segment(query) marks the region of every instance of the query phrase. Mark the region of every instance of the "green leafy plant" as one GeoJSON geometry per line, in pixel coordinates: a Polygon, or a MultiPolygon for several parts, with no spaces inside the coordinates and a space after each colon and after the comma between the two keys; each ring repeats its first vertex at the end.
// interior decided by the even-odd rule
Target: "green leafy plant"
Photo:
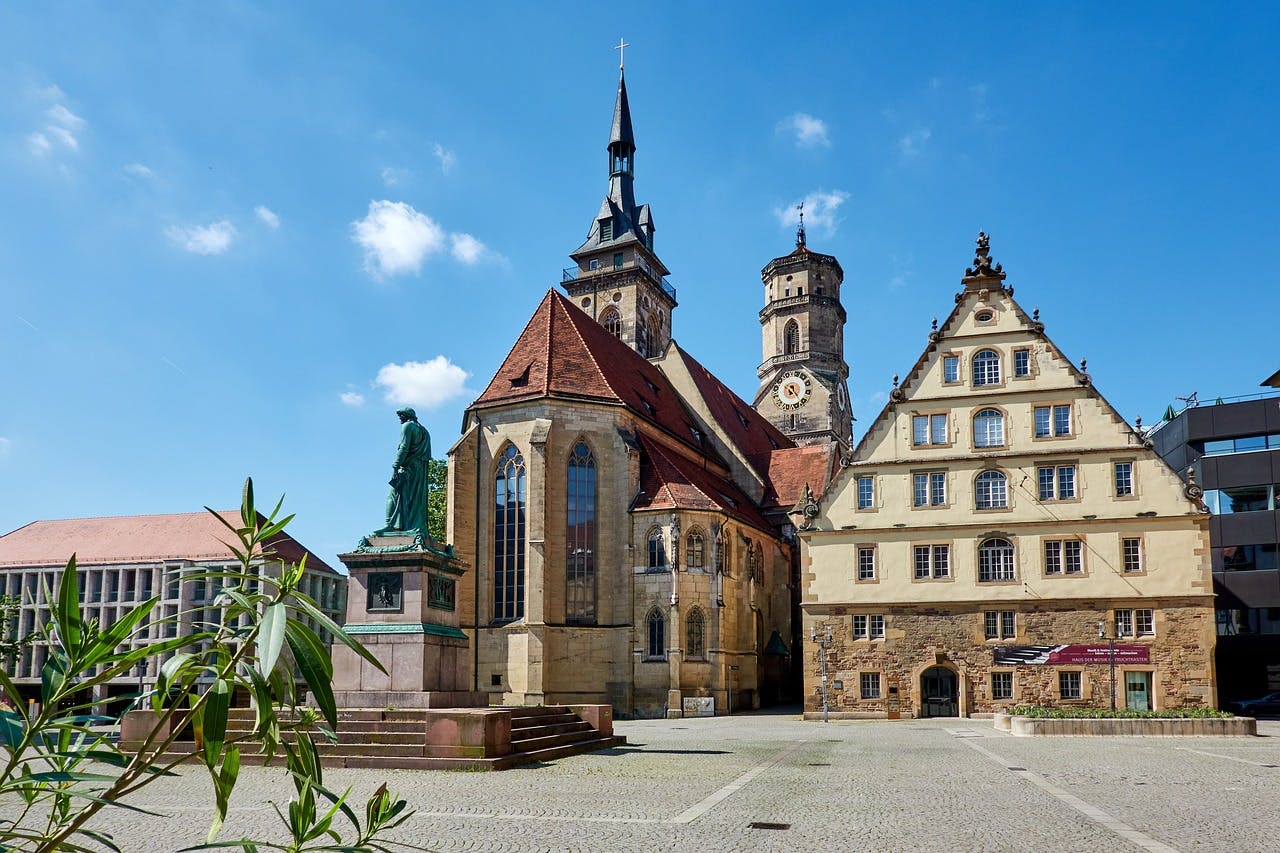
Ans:
{"type": "Polygon", "coordinates": [[[1203,707],[1193,707],[1147,711],[1140,711],[1125,709],[1115,710],[1082,707],[1078,708],[1057,708],[1034,706],[1016,706],[1009,711],[1010,715],[1037,718],[1060,719],[1170,719],[1193,718],[1228,718],[1233,716],[1231,713],[1203,707]]]}
{"type": "Polygon", "coordinates": [[[182,576],[219,586],[213,605],[219,616],[183,635],[175,625],[184,614],[154,619],[159,596],[139,604],[106,628],[82,616],[74,555],[68,563],[50,600],[49,655],[41,673],[41,701],[37,710],[26,709],[10,675],[0,670],[0,690],[15,708],[0,710],[0,801],[19,803],[0,820],[0,850],[63,851],[122,850],[108,834],[93,827],[92,820],[107,806],[146,812],[126,800],[148,785],[159,783],[187,761],[203,766],[214,784],[214,813],[206,843],[192,849],[231,848],[291,851],[385,851],[404,846],[381,837],[409,817],[405,801],[394,798],[383,785],[367,801],[362,819],[348,803],[350,789],[338,795],[324,786],[316,737],[333,740],[338,721],[329,653],[313,624],[382,670],[378,661],[300,591],[307,560],[281,566],[278,578],[260,569],[273,563],[272,543],[294,516],[280,517],[281,501],[265,518],[255,509],[252,480],[246,480],[238,521],[213,513],[229,530],[238,567],[182,576]],[[217,841],[239,773],[241,749],[255,749],[269,761],[281,755],[296,794],[284,810],[276,808],[289,837],[284,841],[255,840],[217,841]],[[108,732],[90,725],[109,721],[91,715],[93,691],[145,661],[162,661],[155,689],[135,699],[135,708],[150,710],[155,723],[141,743],[120,748],[108,732]],[[249,695],[255,723],[248,734],[227,732],[233,697],[239,691],[249,695]],[[193,731],[197,748],[187,752],[175,743],[184,731],[193,731]],[[154,636],[182,634],[148,642],[149,626],[159,623],[154,636]],[[299,690],[294,669],[306,687],[299,690]]]}
{"type": "Polygon", "coordinates": [[[428,533],[435,542],[442,543],[446,541],[446,525],[448,496],[447,491],[448,460],[434,458],[429,461],[428,470],[428,533]]]}

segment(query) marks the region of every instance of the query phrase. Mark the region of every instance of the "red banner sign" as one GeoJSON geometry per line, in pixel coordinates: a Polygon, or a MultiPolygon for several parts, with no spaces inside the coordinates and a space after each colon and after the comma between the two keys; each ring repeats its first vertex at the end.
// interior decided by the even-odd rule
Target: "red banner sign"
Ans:
{"type": "MultiPolygon", "coordinates": [[[[1112,663],[1112,650],[1109,644],[1070,644],[1054,646],[997,646],[992,650],[995,665],[1063,665],[1108,664],[1112,663]]],[[[1114,648],[1114,662],[1119,665],[1146,664],[1150,663],[1150,646],[1142,644],[1117,644],[1114,648]]]]}

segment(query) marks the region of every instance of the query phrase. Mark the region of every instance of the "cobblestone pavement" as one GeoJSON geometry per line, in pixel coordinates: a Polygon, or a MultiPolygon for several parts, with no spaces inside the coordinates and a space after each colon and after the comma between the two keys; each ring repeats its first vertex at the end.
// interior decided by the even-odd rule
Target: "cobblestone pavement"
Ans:
{"type": "MultiPolygon", "coordinates": [[[[417,810],[396,838],[425,851],[708,851],[743,850],[956,851],[1195,850],[1270,851],[1280,848],[1280,723],[1260,723],[1260,738],[1018,738],[995,732],[987,720],[803,723],[794,715],[760,714],[713,719],[619,722],[615,728],[630,739],[626,747],[498,773],[330,770],[325,779],[333,787],[352,786],[360,803],[384,779],[417,810]],[[788,829],[751,829],[751,822],[790,824],[788,829]]],[[[160,782],[135,803],[166,815],[155,819],[114,809],[104,824],[126,851],[170,851],[204,841],[212,798],[202,772],[188,769],[180,779],[160,782]]],[[[280,838],[277,817],[268,801],[286,802],[292,789],[279,769],[244,768],[221,841],[239,837],[280,838]]]]}

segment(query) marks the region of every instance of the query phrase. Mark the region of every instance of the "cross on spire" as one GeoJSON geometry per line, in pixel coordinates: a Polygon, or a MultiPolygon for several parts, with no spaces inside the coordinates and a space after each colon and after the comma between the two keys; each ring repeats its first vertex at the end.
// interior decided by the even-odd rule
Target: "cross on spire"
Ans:
{"type": "Polygon", "coordinates": [[[620,71],[624,69],[624,63],[625,47],[632,46],[628,43],[626,43],[624,39],[620,38],[620,43],[613,48],[619,50],[619,67],[620,71]]]}
{"type": "Polygon", "coordinates": [[[799,224],[797,232],[796,242],[797,248],[802,248],[806,246],[806,236],[803,219],[803,214],[804,202],[802,201],[796,206],[799,213],[799,224]]]}

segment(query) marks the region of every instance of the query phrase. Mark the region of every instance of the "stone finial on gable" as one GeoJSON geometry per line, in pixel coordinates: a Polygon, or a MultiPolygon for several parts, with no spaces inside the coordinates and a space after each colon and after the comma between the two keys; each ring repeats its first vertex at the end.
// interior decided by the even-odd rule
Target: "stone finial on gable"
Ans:
{"type": "Polygon", "coordinates": [[[989,237],[985,232],[980,231],[976,241],[975,257],[972,266],[966,269],[962,282],[967,290],[990,289],[1004,289],[1002,282],[1006,277],[1001,264],[992,262],[990,256],[989,237]]]}

